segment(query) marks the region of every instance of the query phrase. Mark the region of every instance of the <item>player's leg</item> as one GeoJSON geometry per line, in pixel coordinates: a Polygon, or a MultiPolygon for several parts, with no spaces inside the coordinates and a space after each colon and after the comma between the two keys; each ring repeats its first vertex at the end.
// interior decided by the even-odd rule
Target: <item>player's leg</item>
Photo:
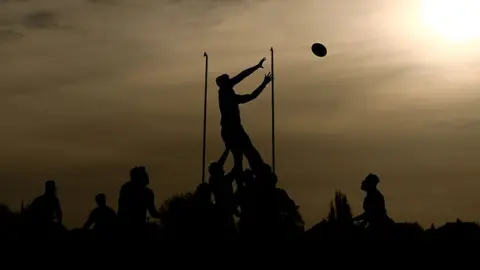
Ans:
{"type": "Polygon", "coordinates": [[[235,177],[240,176],[243,171],[243,153],[240,148],[231,148],[232,154],[234,158],[234,165],[232,169],[233,174],[234,172],[235,177]]]}
{"type": "Polygon", "coordinates": [[[242,151],[249,163],[250,167],[253,171],[257,172],[263,168],[264,164],[264,162],[259,152],[255,147],[251,141],[247,133],[243,130],[241,131],[239,135],[241,138],[242,151]]]}
{"type": "Polygon", "coordinates": [[[243,154],[241,145],[239,143],[238,136],[237,136],[235,131],[227,130],[223,130],[222,128],[222,132],[221,134],[224,141],[226,147],[229,148],[233,156],[234,160],[234,165],[232,169],[232,173],[234,173],[234,175],[241,175],[239,174],[243,172],[243,154]]]}

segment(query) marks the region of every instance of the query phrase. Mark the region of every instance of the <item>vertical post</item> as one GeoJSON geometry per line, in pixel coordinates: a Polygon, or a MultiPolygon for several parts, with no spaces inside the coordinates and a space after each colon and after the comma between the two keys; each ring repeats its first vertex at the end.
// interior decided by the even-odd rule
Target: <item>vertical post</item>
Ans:
{"type": "Polygon", "coordinates": [[[204,111],[203,132],[203,145],[202,166],[202,183],[205,183],[205,169],[206,149],[206,134],[207,114],[207,98],[208,78],[208,55],[205,51],[204,53],[205,61],[205,72],[204,99],[204,111]]]}
{"type": "Polygon", "coordinates": [[[271,71],[273,79],[272,78],[271,87],[271,96],[272,124],[272,169],[275,174],[275,116],[274,97],[274,83],[275,79],[274,72],[274,51],[272,46],[271,51],[271,71]]]}

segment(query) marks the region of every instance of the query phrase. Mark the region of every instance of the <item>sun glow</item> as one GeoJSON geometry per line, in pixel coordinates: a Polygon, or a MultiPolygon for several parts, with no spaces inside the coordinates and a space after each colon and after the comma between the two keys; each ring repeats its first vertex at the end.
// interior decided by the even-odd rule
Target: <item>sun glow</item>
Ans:
{"type": "Polygon", "coordinates": [[[435,34],[449,42],[463,42],[470,41],[474,39],[480,38],[480,0],[422,0],[421,13],[422,11],[422,18],[430,30],[435,34]]]}

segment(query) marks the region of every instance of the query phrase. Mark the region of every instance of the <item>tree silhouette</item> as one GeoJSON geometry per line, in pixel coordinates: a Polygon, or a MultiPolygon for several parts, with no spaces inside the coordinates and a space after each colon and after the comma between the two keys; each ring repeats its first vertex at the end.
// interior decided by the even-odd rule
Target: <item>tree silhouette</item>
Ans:
{"type": "Polygon", "coordinates": [[[330,210],[328,216],[327,221],[331,223],[335,223],[344,225],[351,224],[353,215],[352,216],[351,208],[346,195],[339,191],[336,191],[334,199],[330,203],[330,210]]]}
{"type": "Polygon", "coordinates": [[[165,201],[159,209],[160,215],[160,225],[165,235],[170,238],[184,239],[201,238],[211,238],[216,236],[214,234],[219,232],[218,224],[219,220],[215,213],[211,199],[211,195],[208,184],[200,184],[196,191],[192,193],[190,192],[173,196],[165,201]]]}
{"type": "Polygon", "coordinates": [[[181,235],[186,234],[191,230],[192,222],[194,218],[193,213],[193,193],[185,193],[183,194],[175,195],[165,201],[161,206],[159,210],[160,214],[160,225],[165,234],[174,237],[178,237],[181,235]]]}

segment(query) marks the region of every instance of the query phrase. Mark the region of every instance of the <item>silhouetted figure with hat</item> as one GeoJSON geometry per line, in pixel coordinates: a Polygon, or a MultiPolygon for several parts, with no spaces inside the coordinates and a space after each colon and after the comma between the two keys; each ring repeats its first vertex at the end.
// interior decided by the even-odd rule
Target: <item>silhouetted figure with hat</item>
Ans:
{"type": "Polygon", "coordinates": [[[107,207],[106,195],[102,193],[95,195],[95,199],[97,206],[90,214],[88,219],[84,225],[82,229],[89,229],[94,224],[94,231],[97,237],[106,237],[112,234],[112,233],[116,228],[116,214],[114,210],[108,206],[107,207]]]}
{"type": "Polygon", "coordinates": [[[219,106],[221,114],[221,135],[227,148],[231,149],[234,159],[234,165],[232,172],[237,175],[243,173],[243,155],[245,155],[249,162],[251,168],[255,171],[263,162],[259,153],[255,148],[243,127],[241,121],[239,105],[244,104],[253,100],[259,96],[265,88],[273,79],[271,73],[267,74],[259,87],[250,94],[242,95],[236,94],[233,88],[237,84],[260,68],[263,68],[263,64],[266,58],[263,58],[258,64],[243,71],[231,79],[228,74],[224,74],[216,78],[216,82],[219,88],[219,106]]]}
{"type": "Polygon", "coordinates": [[[363,224],[367,223],[370,231],[377,232],[384,231],[385,228],[393,222],[388,216],[387,214],[384,196],[381,193],[377,188],[377,184],[379,183],[379,179],[377,175],[373,174],[369,174],[364,180],[361,185],[361,189],[366,192],[366,196],[363,203],[364,213],[354,218],[354,221],[362,221],[363,224]]]}
{"type": "Polygon", "coordinates": [[[134,167],[130,172],[130,181],[124,184],[121,188],[118,203],[118,218],[121,226],[131,232],[138,232],[145,231],[147,227],[147,210],[153,218],[160,218],[160,214],[155,205],[153,191],[147,187],[149,183],[149,177],[145,167],[134,167]]]}

